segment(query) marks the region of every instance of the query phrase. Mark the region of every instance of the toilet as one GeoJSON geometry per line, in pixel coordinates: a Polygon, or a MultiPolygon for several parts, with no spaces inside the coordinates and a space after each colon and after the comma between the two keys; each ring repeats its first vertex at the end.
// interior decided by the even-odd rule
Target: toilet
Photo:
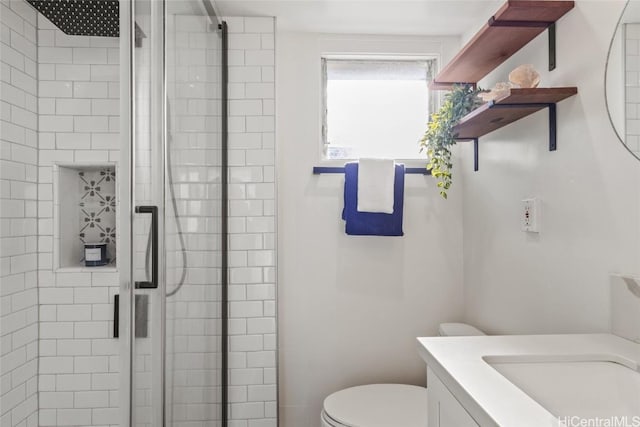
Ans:
{"type": "MultiPolygon", "coordinates": [[[[321,416],[321,427],[424,427],[428,425],[427,408],[427,388],[412,385],[398,384],[370,384],[348,388],[335,392],[324,400],[321,416]]],[[[462,323],[444,323],[439,326],[439,336],[477,336],[485,334],[473,326],[462,323]]]]}

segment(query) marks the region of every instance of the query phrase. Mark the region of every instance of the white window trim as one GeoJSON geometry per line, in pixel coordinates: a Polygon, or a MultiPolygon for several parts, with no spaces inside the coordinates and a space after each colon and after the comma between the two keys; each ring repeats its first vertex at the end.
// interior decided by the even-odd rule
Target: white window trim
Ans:
{"type": "MultiPolygon", "coordinates": [[[[457,51],[460,45],[460,38],[450,36],[419,36],[383,35],[332,34],[322,34],[317,40],[317,46],[315,53],[317,60],[317,108],[318,108],[315,158],[315,164],[322,167],[343,166],[346,160],[333,160],[325,159],[323,153],[322,126],[322,80],[320,59],[324,57],[329,58],[340,58],[358,56],[363,56],[393,58],[435,58],[437,65],[436,74],[441,66],[457,51]]],[[[425,167],[427,159],[425,155],[424,159],[395,159],[410,167],[425,167]]],[[[436,98],[436,105],[440,104],[441,94],[437,91],[432,91],[436,98]]]]}
{"type": "MultiPolygon", "coordinates": [[[[450,60],[459,50],[461,41],[458,36],[428,36],[406,35],[322,34],[317,38],[313,55],[317,61],[315,80],[317,84],[316,89],[317,98],[312,100],[317,107],[317,127],[314,138],[314,164],[321,167],[338,167],[344,165],[345,160],[324,160],[321,127],[323,114],[321,110],[322,82],[320,58],[325,57],[366,56],[377,57],[381,56],[388,57],[408,58],[417,57],[432,57],[436,59],[438,67],[450,60]]],[[[424,159],[398,160],[404,163],[409,167],[426,167],[426,154],[424,159]]],[[[442,93],[438,91],[432,91],[436,98],[436,104],[440,104],[442,93]]]]}
{"type": "MultiPolygon", "coordinates": [[[[358,158],[332,159],[325,158],[324,148],[327,143],[327,79],[326,60],[351,60],[374,61],[378,60],[385,61],[432,61],[433,66],[430,77],[433,79],[439,70],[440,60],[440,55],[436,53],[420,54],[421,55],[410,54],[406,55],[402,54],[373,54],[371,53],[359,54],[352,53],[348,54],[325,53],[320,55],[321,73],[321,94],[320,98],[321,102],[320,111],[321,117],[319,154],[320,166],[342,166],[344,163],[356,160],[358,158]]],[[[397,162],[405,164],[408,167],[423,167],[427,161],[426,154],[424,160],[420,159],[394,158],[397,162]]],[[[431,91],[429,106],[429,116],[438,108],[440,99],[435,91],[431,91]]]]}

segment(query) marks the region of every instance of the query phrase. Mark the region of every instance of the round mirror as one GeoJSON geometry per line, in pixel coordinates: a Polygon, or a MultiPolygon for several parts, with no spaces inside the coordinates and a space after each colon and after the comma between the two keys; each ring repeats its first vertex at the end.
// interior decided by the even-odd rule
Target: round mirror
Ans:
{"type": "Polygon", "coordinates": [[[610,44],[605,73],[605,97],[610,120],[617,135],[628,150],[640,160],[640,2],[628,0],[623,10],[610,44]]]}

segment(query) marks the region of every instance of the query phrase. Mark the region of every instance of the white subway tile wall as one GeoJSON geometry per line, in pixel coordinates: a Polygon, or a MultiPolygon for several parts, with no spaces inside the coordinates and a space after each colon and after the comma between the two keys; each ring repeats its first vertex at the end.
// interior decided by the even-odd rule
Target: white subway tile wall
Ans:
{"type": "Polygon", "coordinates": [[[40,362],[39,388],[40,396],[40,426],[116,426],[119,421],[118,389],[119,385],[118,342],[113,336],[113,300],[119,286],[117,274],[113,268],[107,269],[58,268],[57,240],[53,237],[60,218],[54,218],[54,199],[67,189],[55,189],[53,167],[57,163],[92,163],[101,164],[117,162],[119,157],[118,65],[119,55],[119,38],[67,36],[40,15],[38,19],[39,119],[39,244],[40,362]]]}
{"type": "Polygon", "coordinates": [[[38,297],[37,293],[38,241],[37,207],[38,203],[38,154],[37,137],[38,125],[36,31],[37,20],[36,12],[21,0],[3,1],[0,5],[0,179],[0,426],[38,426],[38,386],[37,382],[38,366],[38,297]]]}
{"type": "Polygon", "coordinates": [[[637,156],[640,157],[640,23],[624,23],[625,47],[625,64],[626,70],[625,95],[626,121],[625,126],[626,130],[625,141],[626,146],[637,156]]]}
{"type": "Polygon", "coordinates": [[[229,115],[229,180],[230,184],[229,219],[229,281],[229,331],[230,369],[229,373],[230,427],[277,427],[276,346],[276,284],[275,273],[276,259],[275,236],[275,133],[274,30],[275,22],[273,18],[234,18],[225,18],[229,27],[229,115]]]}

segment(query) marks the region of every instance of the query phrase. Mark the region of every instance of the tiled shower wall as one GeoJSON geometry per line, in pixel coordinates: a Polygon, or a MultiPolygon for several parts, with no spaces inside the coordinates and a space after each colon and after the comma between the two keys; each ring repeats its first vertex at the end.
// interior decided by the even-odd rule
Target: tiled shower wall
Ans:
{"type": "Polygon", "coordinates": [[[275,172],[275,147],[274,18],[225,18],[229,26],[229,146],[230,184],[229,193],[230,269],[229,304],[230,362],[230,427],[273,427],[277,426],[276,321],[275,172]]]}
{"type": "Polygon", "coordinates": [[[36,12],[22,1],[3,1],[0,5],[0,78],[1,82],[0,123],[0,243],[0,305],[0,426],[37,426],[37,362],[38,351],[37,274],[37,164],[38,160],[37,143],[37,119],[36,12]]]}
{"type": "Polygon", "coordinates": [[[119,40],[114,38],[65,35],[40,14],[38,21],[39,131],[39,264],[40,344],[39,401],[41,426],[66,426],[118,425],[118,341],[112,337],[113,326],[113,297],[118,291],[118,276],[114,268],[57,268],[54,255],[55,247],[54,200],[56,191],[70,191],[54,188],[54,164],[101,164],[119,161],[119,40]]]}
{"type": "Polygon", "coordinates": [[[640,157],[640,23],[628,23],[624,24],[625,60],[625,104],[626,109],[625,120],[626,120],[625,127],[626,131],[625,140],[625,144],[635,155],[640,157]]]}

